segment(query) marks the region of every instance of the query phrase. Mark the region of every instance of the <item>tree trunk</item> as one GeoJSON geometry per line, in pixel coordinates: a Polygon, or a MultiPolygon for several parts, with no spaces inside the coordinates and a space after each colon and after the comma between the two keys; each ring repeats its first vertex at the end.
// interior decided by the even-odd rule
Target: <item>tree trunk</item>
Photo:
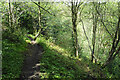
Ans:
{"type": "Polygon", "coordinates": [[[78,12],[75,4],[74,3],[73,1],[72,4],[72,8],[71,6],[72,14],[72,20],[73,32],[74,45],[75,51],[75,56],[78,57],[78,45],[77,32],[77,14],[78,12]]]}
{"type": "Polygon", "coordinates": [[[91,57],[92,57],[91,61],[93,62],[95,51],[95,45],[96,35],[97,23],[97,18],[96,11],[93,15],[93,32],[92,41],[92,45],[93,47],[91,57]]]}
{"type": "Polygon", "coordinates": [[[110,53],[112,52],[108,53],[111,54],[111,56],[110,54],[107,60],[103,65],[102,68],[104,68],[109,64],[115,59],[116,55],[120,53],[120,46],[116,51],[114,55],[112,55],[114,52],[110,53]]]}
{"type": "Polygon", "coordinates": [[[74,44],[75,52],[75,56],[78,57],[78,42],[77,33],[77,29],[76,20],[75,22],[73,18],[72,17],[73,29],[73,34],[74,44]]]}
{"type": "MultiPolygon", "coordinates": [[[[40,7],[39,8],[39,29],[41,29],[41,12],[40,7]]],[[[38,5],[40,6],[40,2],[38,2],[38,5]]]]}
{"type": "Polygon", "coordinates": [[[14,32],[13,25],[12,12],[11,4],[10,0],[9,1],[9,23],[10,31],[13,33],[14,32]]]}
{"type": "Polygon", "coordinates": [[[40,2],[38,2],[39,7],[38,5],[39,11],[39,23],[38,21],[39,27],[39,31],[38,29],[37,34],[34,39],[35,41],[40,34],[41,32],[41,13],[40,6],[40,2]]]}

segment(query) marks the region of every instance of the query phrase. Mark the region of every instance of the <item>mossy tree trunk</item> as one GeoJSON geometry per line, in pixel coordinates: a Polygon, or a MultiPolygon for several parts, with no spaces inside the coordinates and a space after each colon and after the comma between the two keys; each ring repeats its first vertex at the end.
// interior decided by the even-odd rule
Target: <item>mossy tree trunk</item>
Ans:
{"type": "Polygon", "coordinates": [[[72,32],[73,37],[72,35],[74,42],[74,47],[75,53],[74,53],[76,57],[79,57],[78,52],[78,40],[77,36],[78,38],[77,29],[77,23],[78,15],[78,11],[80,7],[80,6],[82,3],[77,1],[77,2],[73,0],[72,0],[71,4],[72,18],[72,22],[73,34],[72,32]]]}

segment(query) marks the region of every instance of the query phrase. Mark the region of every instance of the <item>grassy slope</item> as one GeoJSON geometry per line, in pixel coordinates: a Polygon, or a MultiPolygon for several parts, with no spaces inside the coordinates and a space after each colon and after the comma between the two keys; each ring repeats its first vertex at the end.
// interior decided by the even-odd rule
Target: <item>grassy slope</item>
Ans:
{"type": "Polygon", "coordinates": [[[42,37],[41,37],[36,40],[38,44],[39,43],[42,47],[43,45],[44,53],[42,56],[42,59],[40,65],[40,70],[41,74],[40,72],[41,79],[47,78],[51,79],[55,78],[64,79],[76,79],[74,78],[78,79],[85,78],[90,78],[92,79],[93,77],[96,78],[106,77],[105,72],[104,70],[101,70],[99,66],[95,64],[93,64],[86,59],[87,58],[82,59],[84,58],[78,58],[80,59],[73,57],[71,57],[68,52],[64,49],[47,40],[46,40],[42,37]]]}

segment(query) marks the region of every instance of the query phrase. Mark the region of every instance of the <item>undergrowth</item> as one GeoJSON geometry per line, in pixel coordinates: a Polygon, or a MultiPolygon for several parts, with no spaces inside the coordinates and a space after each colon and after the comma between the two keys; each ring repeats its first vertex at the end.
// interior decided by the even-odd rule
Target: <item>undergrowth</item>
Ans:
{"type": "MultiPolygon", "coordinates": [[[[2,45],[2,80],[16,80],[16,78],[19,78],[21,73],[22,65],[23,67],[24,54],[22,54],[25,50],[26,52],[26,48],[27,44],[24,40],[20,39],[22,40],[17,40],[20,38],[14,38],[13,36],[11,37],[7,37],[5,38],[7,39],[3,38],[2,45]]],[[[19,36],[14,36],[17,37],[19,36]]]]}
{"type": "MultiPolygon", "coordinates": [[[[40,75],[41,79],[46,79],[44,78],[51,79],[61,79],[66,80],[64,79],[74,80],[74,79],[76,80],[84,78],[87,78],[88,76],[88,75],[84,69],[83,68],[79,68],[81,67],[77,64],[78,60],[78,59],[74,57],[70,57],[69,55],[64,55],[67,54],[67,51],[52,43],[48,40],[46,40],[42,37],[38,38],[36,41],[43,47],[44,51],[43,56],[42,54],[42,59],[40,65],[41,65],[40,68],[40,75]]],[[[84,65],[83,66],[84,68],[84,65]]]]}
{"type": "Polygon", "coordinates": [[[36,42],[42,46],[44,50],[40,64],[41,65],[40,68],[40,75],[41,79],[46,79],[44,78],[51,79],[58,79],[67,80],[65,79],[74,80],[81,80],[79,79],[83,80],[98,79],[98,80],[102,79],[106,79],[110,78],[109,72],[105,69],[103,69],[102,70],[101,65],[94,63],[93,63],[86,57],[82,56],[79,58],[73,57],[75,56],[70,56],[70,54],[66,49],[62,48],[48,40],[47,41],[44,37],[41,37],[37,38],[36,42]]]}

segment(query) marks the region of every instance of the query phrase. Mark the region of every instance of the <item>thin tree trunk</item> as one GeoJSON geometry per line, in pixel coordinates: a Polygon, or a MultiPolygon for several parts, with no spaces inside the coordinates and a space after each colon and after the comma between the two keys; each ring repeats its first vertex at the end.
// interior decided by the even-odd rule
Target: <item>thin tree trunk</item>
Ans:
{"type": "MultiPolygon", "coordinates": [[[[41,12],[40,7],[39,8],[39,29],[41,29],[41,12]]],[[[38,2],[38,5],[40,6],[40,2],[38,2]]]]}
{"type": "Polygon", "coordinates": [[[83,30],[85,35],[88,42],[88,45],[91,52],[92,54],[92,49],[90,45],[89,39],[86,33],[86,32],[83,21],[82,20],[81,18],[82,26],[83,30]]]}
{"type": "Polygon", "coordinates": [[[95,12],[93,15],[93,32],[92,41],[92,45],[93,47],[91,57],[92,57],[91,61],[93,62],[95,51],[95,45],[96,35],[97,23],[97,16],[95,12]]]}
{"type": "Polygon", "coordinates": [[[9,1],[9,23],[10,31],[13,32],[14,31],[13,26],[12,13],[11,3],[10,0],[9,1]]]}
{"type": "Polygon", "coordinates": [[[40,7],[40,2],[38,2],[39,7],[38,5],[39,11],[39,20],[38,25],[39,23],[39,29],[36,36],[35,37],[34,39],[35,41],[40,34],[41,32],[41,11],[39,5],[40,7]]]}

